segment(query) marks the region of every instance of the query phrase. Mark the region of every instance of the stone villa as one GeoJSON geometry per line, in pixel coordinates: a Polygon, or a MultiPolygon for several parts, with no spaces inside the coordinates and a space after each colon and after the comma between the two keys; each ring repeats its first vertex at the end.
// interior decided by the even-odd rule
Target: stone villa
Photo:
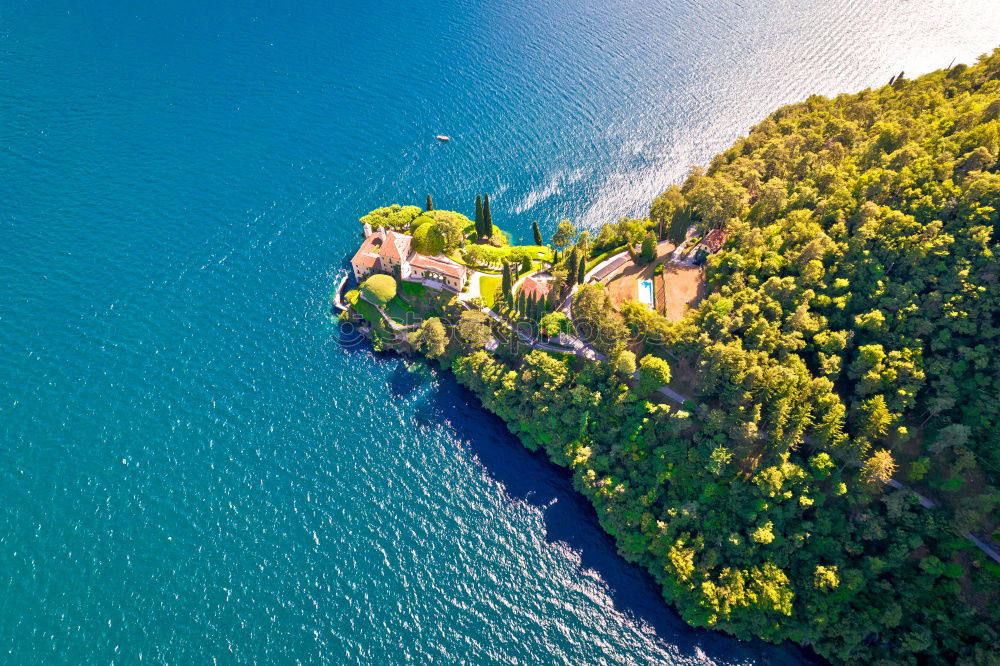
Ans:
{"type": "Polygon", "coordinates": [[[467,278],[467,268],[441,255],[433,257],[415,252],[412,248],[412,237],[389,229],[380,229],[373,232],[369,224],[364,224],[365,239],[351,261],[354,276],[359,284],[368,276],[374,273],[385,273],[406,281],[419,282],[436,289],[446,288],[456,292],[461,291],[467,278]]]}

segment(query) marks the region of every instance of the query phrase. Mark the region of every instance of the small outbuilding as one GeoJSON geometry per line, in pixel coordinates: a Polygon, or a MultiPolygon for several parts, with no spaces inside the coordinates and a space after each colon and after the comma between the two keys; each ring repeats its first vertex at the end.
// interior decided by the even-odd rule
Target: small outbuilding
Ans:
{"type": "Polygon", "coordinates": [[[725,231],[719,227],[710,231],[702,242],[702,244],[709,253],[717,253],[723,246],[727,239],[727,235],[725,231]]]}

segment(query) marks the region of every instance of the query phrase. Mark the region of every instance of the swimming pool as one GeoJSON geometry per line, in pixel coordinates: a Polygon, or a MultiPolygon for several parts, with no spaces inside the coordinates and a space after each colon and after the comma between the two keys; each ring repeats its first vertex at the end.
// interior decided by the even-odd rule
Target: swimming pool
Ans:
{"type": "Polygon", "coordinates": [[[654,301],[653,282],[650,280],[640,280],[638,283],[638,300],[653,309],[654,306],[654,301]]]}

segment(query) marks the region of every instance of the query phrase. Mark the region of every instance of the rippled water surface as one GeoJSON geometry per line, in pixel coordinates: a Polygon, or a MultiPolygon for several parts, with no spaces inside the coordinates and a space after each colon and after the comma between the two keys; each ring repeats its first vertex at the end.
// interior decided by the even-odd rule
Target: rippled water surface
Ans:
{"type": "Polygon", "coordinates": [[[780,103],[883,83],[902,69],[911,74],[975,58],[1000,37],[995,2],[524,1],[148,3],[0,1],[0,534],[0,659],[5,663],[403,663],[794,663],[804,657],[792,648],[749,645],[683,626],[642,573],[622,562],[562,473],[525,451],[445,375],[409,372],[400,360],[342,343],[327,314],[331,281],[357,240],[359,214],[384,202],[417,202],[430,190],[439,208],[471,209],[472,192],[492,191],[496,221],[523,237],[535,218],[549,231],[562,216],[587,225],[642,211],[650,196],[717,151],[780,103]]]}

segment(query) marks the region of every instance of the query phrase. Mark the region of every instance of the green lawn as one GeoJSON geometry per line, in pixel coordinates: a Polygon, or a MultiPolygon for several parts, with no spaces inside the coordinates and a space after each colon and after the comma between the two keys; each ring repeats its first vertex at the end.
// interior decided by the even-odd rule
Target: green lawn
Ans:
{"type": "MultiPolygon", "coordinates": [[[[353,290],[346,293],[345,298],[357,312],[377,328],[385,326],[385,321],[379,312],[371,303],[360,297],[359,290],[353,290]]],[[[398,296],[390,300],[384,309],[391,319],[401,324],[407,323],[406,312],[414,312],[409,304],[398,296]]],[[[400,285],[402,293],[408,291],[402,288],[404,284],[410,287],[417,287],[422,291],[410,290],[409,294],[422,293],[423,285],[411,285],[405,282],[400,285]]]]}
{"type": "Polygon", "coordinates": [[[425,285],[418,283],[405,281],[401,281],[398,290],[398,296],[412,305],[423,299],[426,289],[425,285]]]}
{"type": "Polygon", "coordinates": [[[532,250],[534,259],[547,262],[551,262],[553,258],[553,250],[547,246],[527,245],[522,247],[532,250]]]}
{"type": "Polygon", "coordinates": [[[409,304],[398,296],[388,302],[384,309],[391,319],[393,319],[396,323],[405,325],[413,322],[413,316],[407,317],[407,313],[412,313],[413,311],[409,304]]]}
{"type": "Polygon", "coordinates": [[[481,297],[486,305],[491,308],[494,307],[496,291],[500,288],[502,280],[502,276],[490,276],[482,275],[480,279],[479,285],[481,297]]]}
{"type": "Polygon", "coordinates": [[[358,298],[352,304],[353,309],[372,324],[377,325],[383,322],[383,320],[381,316],[374,306],[362,299],[358,298]]]}

